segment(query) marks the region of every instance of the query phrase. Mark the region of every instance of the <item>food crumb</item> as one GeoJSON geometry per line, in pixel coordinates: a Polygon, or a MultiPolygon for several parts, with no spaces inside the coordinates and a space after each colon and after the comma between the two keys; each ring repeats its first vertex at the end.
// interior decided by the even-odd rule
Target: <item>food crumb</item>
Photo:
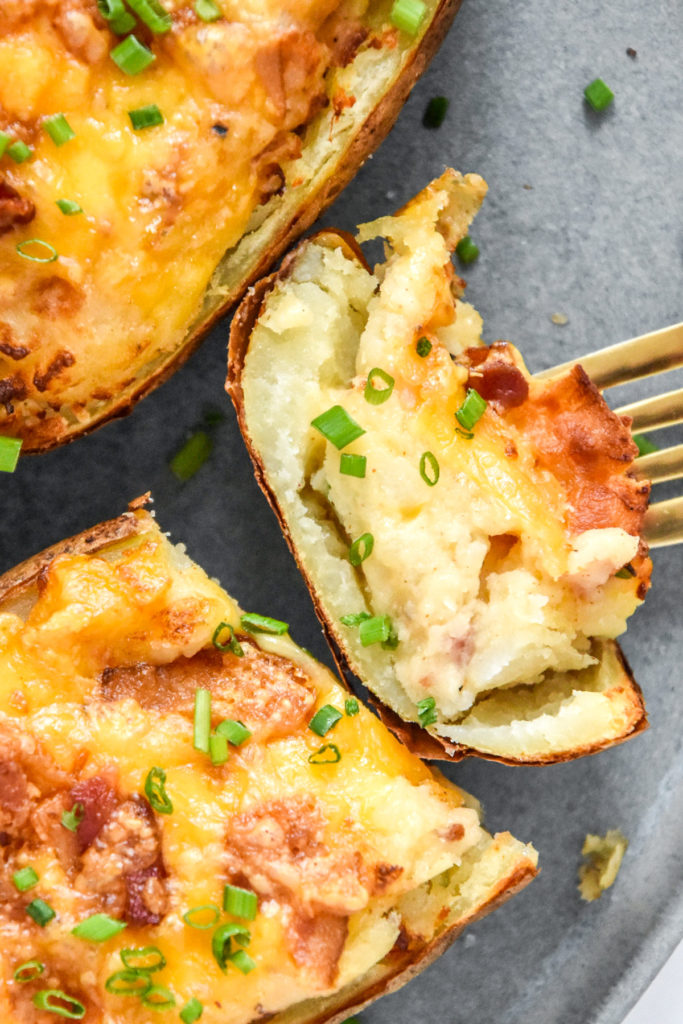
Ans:
{"type": "Polygon", "coordinates": [[[550,317],[552,323],[560,326],[564,326],[569,322],[569,318],[566,314],[559,312],[554,312],[550,317]]]}
{"type": "Polygon", "coordinates": [[[579,867],[579,889],[582,899],[589,902],[599,898],[603,892],[615,882],[624,854],[628,846],[628,841],[619,830],[609,830],[604,837],[588,833],[585,838],[582,849],[582,855],[587,861],[579,867]]]}
{"type": "Polygon", "coordinates": [[[522,186],[524,190],[533,190],[533,186],[529,184],[523,184],[522,186]]]}
{"type": "Polygon", "coordinates": [[[634,48],[629,46],[626,50],[626,54],[630,57],[632,58],[636,58],[637,56],[637,52],[634,48]]]}

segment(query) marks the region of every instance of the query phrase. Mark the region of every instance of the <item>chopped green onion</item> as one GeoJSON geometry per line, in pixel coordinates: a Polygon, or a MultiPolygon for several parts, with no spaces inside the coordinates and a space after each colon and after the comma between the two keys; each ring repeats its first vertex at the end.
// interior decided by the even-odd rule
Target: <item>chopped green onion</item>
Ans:
{"type": "Polygon", "coordinates": [[[281,635],[285,633],[289,630],[289,624],[279,620],[254,613],[246,613],[241,616],[241,627],[249,632],[256,633],[262,632],[277,635],[281,635]]]}
{"type": "Polygon", "coordinates": [[[151,30],[154,34],[162,34],[168,32],[172,24],[172,17],[157,0],[127,0],[128,5],[137,15],[151,30]]]}
{"type": "Polygon", "coordinates": [[[350,614],[342,616],[340,620],[343,625],[351,627],[359,626],[363,622],[372,618],[369,612],[362,611],[362,612],[350,614]]]}
{"type": "Polygon", "coordinates": [[[5,131],[0,130],[0,158],[4,155],[9,145],[11,140],[9,135],[5,131]]]}
{"type": "Polygon", "coordinates": [[[18,462],[20,452],[23,442],[21,439],[10,437],[0,436],[0,472],[14,472],[18,462]]]}
{"type": "Polygon", "coordinates": [[[25,910],[28,914],[39,926],[44,927],[52,920],[56,917],[56,912],[46,902],[39,898],[36,898],[26,906],[25,910]]]}
{"type": "Polygon", "coordinates": [[[342,406],[335,405],[311,421],[311,425],[338,449],[342,449],[365,433],[364,429],[350,416],[342,406]]]}
{"type": "Polygon", "coordinates": [[[348,698],[345,702],[345,709],[346,715],[350,717],[359,714],[359,704],[356,698],[348,698]]]}
{"type": "Polygon", "coordinates": [[[57,989],[46,989],[38,992],[33,996],[33,1004],[39,1009],[67,1019],[80,1020],[84,1018],[87,1009],[80,1001],[57,989]]]}
{"type": "Polygon", "coordinates": [[[155,55],[133,35],[130,35],[110,51],[110,57],[124,73],[132,76],[141,73],[156,59],[155,55]]]}
{"type": "Polygon", "coordinates": [[[410,35],[416,35],[424,18],[427,9],[425,4],[420,0],[395,0],[390,13],[390,20],[393,25],[410,35]]]}
{"type": "Polygon", "coordinates": [[[212,938],[212,953],[221,970],[227,974],[227,965],[232,949],[232,942],[233,936],[240,945],[247,945],[251,937],[249,930],[245,926],[232,922],[223,925],[216,929],[212,938]]]}
{"type": "Polygon", "coordinates": [[[443,96],[435,96],[430,99],[424,112],[422,122],[424,127],[428,129],[438,129],[442,124],[445,118],[449,105],[449,101],[447,97],[443,96]]]}
{"type": "Polygon", "coordinates": [[[173,473],[181,482],[185,482],[192,478],[207,460],[212,452],[213,442],[205,431],[196,431],[185,443],[173,457],[170,462],[170,468],[173,473]]]}
{"type": "Polygon", "coordinates": [[[389,616],[386,615],[382,616],[374,616],[361,622],[359,626],[359,636],[363,647],[378,643],[389,641],[392,631],[391,624],[391,620],[389,616]]]}
{"type": "Polygon", "coordinates": [[[367,458],[363,455],[342,453],[340,457],[340,474],[347,475],[359,478],[364,478],[366,474],[367,458]]]}
{"type": "Polygon", "coordinates": [[[148,946],[143,948],[125,948],[120,951],[120,957],[126,968],[137,973],[147,974],[151,974],[162,969],[166,966],[166,960],[159,948],[155,946],[148,946]]]}
{"type": "Polygon", "coordinates": [[[33,867],[28,866],[15,872],[12,876],[13,883],[16,889],[20,892],[24,892],[35,886],[39,882],[39,877],[33,867]]]}
{"type": "Polygon", "coordinates": [[[38,978],[45,970],[45,965],[37,960],[31,960],[22,964],[15,969],[13,976],[14,980],[20,983],[32,982],[38,978]]]}
{"type": "Polygon", "coordinates": [[[69,124],[64,114],[59,113],[48,118],[43,122],[43,127],[56,146],[61,146],[71,139],[75,137],[75,133],[69,124]]]}
{"type": "Polygon", "coordinates": [[[194,9],[200,19],[206,22],[212,22],[221,17],[221,10],[213,0],[195,0],[194,9]]]}
{"type": "Polygon", "coordinates": [[[84,817],[84,804],[77,802],[73,806],[69,811],[63,811],[61,818],[61,822],[62,826],[75,833],[84,817]]]}
{"type": "Polygon", "coordinates": [[[239,969],[242,974],[246,975],[256,968],[256,962],[243,950],[238,950],[229,956],[229,962],[239,969]]]}
{"type": "Polygon", "coordinates": [[[482,417],[487,407],[487,403],[474,388],[468,388],[465,400],[455,413],[455,417],[462,428],[467,431],[471,431],[476,424],[482,417]]]}
{"type": "Polygon", "coordinates": [[[109,976],[105,982],[105,990],[114,995],[125,996],[143,996],[152,988],[152,981],[148,974],[136,970],[124,969],[116,972],[109,976]]]}
{"type": "Polygon", "coordinates": [[[381,368],[375,367],[369,372],[364,392],[364,398],[369,404],[376,405],[380,405],[387,401],[392,394],[395,382],[394,378],[381,368]],[[374,378],[381,380],[386,386],[382,388],[377,388],[374,383],[374,378]]]}
{"type": "Polygon", "coordinates": [[[322,737],[342,719],[343,715],[338,709],[328,704],[326,704],[318,710],[308,724],[309,729],[318,735],[322,737]]]}
{"type": "Polygon", "coordinates": [[[32,150],[26,143],[21,140],[17,140],[7,148],[7,155],[15,162],[19,164],[28,160],[32,155],[32,150]]]}
{"type": "Polygon", "coordinates": [[[254,920],[256,916],[258,908],[258,897],[256,893],[250,890],[227,884],[224,886],[223,903],[223,907],[224,911],[242,919],[249,920],[254,920]]]}
{"type": "Polygon", "coordinates": [[[203,1005],[197,998],[193,997],[185,1005],[179,1013],[180,1020],[185,1024],[193,1024],[200,1019],[203,1013],[203,1005]]]}
{"type": "Polygon", "coordinates": [[[655,452],[659,450],[659,447],[647,437],[641,434],[635,434],[632,438],[638,449],[639,456],[641,456],[655,452]]]}
{"type": "Polygon", "coordinates": [[[152,985],[141,997],[141,1002],[144,1007],[159,1012],[169,1009],[175,1006],[175,997],[167,987],[160,985],[152,985]]]}
{"type": "Polygon", "coordinates": [[[221,652],[231,652],[237,656],[242,657],[244,654],[244,650],[236,639],[233,627],[228,622],[222,621],[216,628],[213,634],[212,639],[213,646],[221,652]],[[223,645],[220,641],[220,635],[226,629],[229,633],[229,641],[223,645]]]}
{"type": "Polygon", "coordinates": [[[351,564],[357,567],[371,554],[374,546],[374,536],[370,533],[365,533],[354,541],[350,547],[348,556],[351,564]]]}
{"type": "Polygon", "coordinates": [[[227,762],[229,755],[227,738],[223,734],[215,733],[209,737],[209,753],[211,761],[214,766],[219,766],[227,762]]]}
{"type": "Polygon", "coordinates": [[[419,471],[422,478],[428,486],[435,486],[439,479],[440,473],[440,469],[438,461],[431,451],[426,451],[421,455],[419,466],[419,471]]]}
{"type": "Polygon", "coordinates": [[[216,727],[215,731],[217,734],[225,737],[229,743],[235,746],[239,746],[252,736],[251,731],[241,722],[236,720],[226,719],[219,723],[216,727]]]}
{"type": "Polygon", "coordinates": [[[173,805],[171,800],[165,790],[166,773],[161,767],[155,766],[150,769],[144,784],[144,792],[152,808],[159,813],[167,815],[173,813],[173,805]]]}
{"type": "Polygon", "coordinates": [[[396,649],[398,646],[399,640],[397,632],[390,623],[390,630],[388,638],[382,642],[382,647],[385,649],[396,649]]]}
{"type": "Polygon", "coordinates": [[[436,702],[434,697],[430,696],[417,702],[418,716],[420,724],[423,727],[433,724],[437,721],[436,702]]]}
{"type": "Polygon", "coordinates": [[[193,743],[194,749],[208,754],[211,728],[211,691],[204,688],[198,688],[195,692],[194,722],[193,731],[193,743]]]}
{"type": "Polygon", "coordinates": [[[323,745],[308,757],[308,762],[315,765],[322,764],[331,764],[338,763],[341,759],[341,752],[335,744],[329,743],[323,745]]]}
{"type": "Polygon", "coordinates": [[[113,937],[126,928],[126,924],[104,913],[95,913],[72,929],[72,934],[80,938],[95,942],[103,942],[113,937]]]}
{"type": "Polygon", "coordinates": [[[456,246],[456,253],[460,261],[464,264],[468,265],[475,261],[479,255],[479,248],[469,235],[461,239],[456,246]]]}
{"type": "Polygon", "coordinates": [[[617,578],[630,580],[634,578],[637,574],[631,563],[628,563],[616,572],[615,575],[617,578]]]}
{"type": "Polygon", "coordinates": [[[16,245],[16,250],[20,256],[28,260],[39,263],[50,263],[58,260],[58,252],[52,245],[38,238],[33,238],[21,242],[16,245]],[[30,246],[38,246],[41,255],[37,255],[29,250],[30,246]]]}
{"type": "Polygon", "coordinates": [[[417,355],[424,359],[432,351],[432,344],[427,337],[421,337],[416,344],[416,349],[417,355]]]}
{"type": "Polygon", "coordinates": [[[97,5],[100,12],[104,18],[108,21],[110,29],[117,35],[125,35],[136,26],[136,19],[125,8],[123,0],[97,0],[97,5]]]}
{"type": "Polygon", "coordinates": [[[128,111],[129,118],[134,131],[140,131],[151,127],[158,126],[164,123],[164,118],[159,108],[156,104],[150,104],[143,107],[128,111]]]}
{"type": "Polygon", "coordinates": [[[81,206],[75,201],[67,199],[56,199],[56,204],[64,215],[69,216],[75,215],[83,212],[81,206]]]}
{"type": "Polygon", "coordinates": [[[192,908],[183,915],[184,922],[189,926],[198,930],[207,930],[214,927],[220,917],[220,908],[214,904],[207,904],[192,908]],[[207,921],[202,921],[200,916],[208,912],[212,914],[211,920],[207,921]]]}
{"type": "Polygon", "coordinates": [[[474,437],[474,433],[471,431],[467,431],[460,428],[456,426],[455,433],[460,436],[466,440],[472,440],[474,437]]]}
{"type": "Polygon", "coordinates": [[[601,112],[607,108],[612,102],[614,98],[614,94],[601,78],[595,78],[584,90],[584,95],[587,101],[594,111],[601,112]]]}

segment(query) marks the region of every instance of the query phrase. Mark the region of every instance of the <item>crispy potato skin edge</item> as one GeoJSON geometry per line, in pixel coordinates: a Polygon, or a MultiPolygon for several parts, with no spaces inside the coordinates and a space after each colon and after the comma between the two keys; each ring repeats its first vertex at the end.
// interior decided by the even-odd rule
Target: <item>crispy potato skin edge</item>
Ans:
{"type": "MultiPolygon", "coordinates": [[[[357,258],[367,267],[365,260],[353,238],[345,233],[325,230],[302,242],[286,258],[277,272],[268,276],[251,288],[236,311],[231,327],[228,355],[226,390],[233,401],[239,426],[253,463],[255,478],[277,518],[286,541],[309,590],[314,606],[337,666],[348,687],[347,674],[353,674],[353,668],[344,655],[341,639],[327,617],[317,597],[314,585],[301,563],[277,499],[270,487],[259,455],[252,443],[246,420],[241,379],[252,330],[260,314],[264,300],[276,284],[288,277],[300,250],[312,241],[332,247],[342,247],[349,256],[357,258]]],[[[613,644],[622,669],[620,683],[627,691],[631,710],[630,721],[623,734],[618,737],[537,758],[511,759],[452,742],[427,732],[416,723],[404,721],[378,698],[372,696],[371,701],[385,725],[414,753],[423,759],[440,759],[456,762],[472,756],[511,765],[540,765],[561,763],[592,754],[624,742],[648,728],[648,722],[642,692],[619,645],[613,644]]]]}
{"type": "Polygon", "coordinates": [[[224,302],[209,318],[194,329],[171,359],[141,382],[135,391],[82,425],[58,437],[32,442],[30,434],[25,437],[22,454],[38,454],[70,443],[111,421],[128,415],[139,401],[165,381],[188,360],[215,322],[235,307],[251,284],[258,280],[337,197],[369,156],[377,149],[392,127],[413,87],[441,45],[463,0],[442,0],[429,27],[401,75],[364,123],[359,127],[336,167],[334,172],[281,229],[277,237],[245,280],[225,298],[224,302]]]}

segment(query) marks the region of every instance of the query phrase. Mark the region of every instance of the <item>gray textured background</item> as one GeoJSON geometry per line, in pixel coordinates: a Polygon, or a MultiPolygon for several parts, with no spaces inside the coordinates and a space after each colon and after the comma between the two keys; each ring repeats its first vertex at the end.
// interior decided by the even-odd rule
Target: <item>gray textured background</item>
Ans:
{"type": "MultiPolygon", "coordinates": [[[[393,133],[324,220],[347,229],[404,201],[447,164],[484,174],[491,190],[473,231],[483,255],[468,272],[469,296],[484,316],[486,339],[509,338],[519,344],[533,370],[683,318],[682,74],[683,10],[679,0],[643,5],[625,0],[542,3],[538,0],[466,0],[448,39],[403,112],[393,133]],[[599,117],[584,107],[582,89],[599,74],[617,94],[613,108],[599,117]],[[449,117],[437,133],[420,127],[425,102],[436,93],[450,97],[449,117]],[[549,321],[555,311],[570,317],[564,328],[549,321]]],[[[436,1017],[450,1024],[501,1021],[505,1024],[617,1024],[683,933],[681,886],[682,795],[679,600],[683,552],[675,548],[655,555],[654,587],[645,606],[635,616],[624,645],[647,699],[652,729],[628,745],[573,764],[544,769],[513,769],[475,761],[447,772],[483,799],[491,829],[510,829],[539,848],[543,873],[520,897],[475,927],[417,981],[363,1014],[370,1024],[409,1024],[436,1017]],[[620,827],[632,841],[616,886],[596,905],[581,904],[574,884],[584,832],[620,827]]],[[[4,517],[0,540],[0,571],[55,541],[121,511],[128,499],[151,487],[161,523],[246,606],[287,619],[297,640],[330,661],[306,592],[251,472],[223,386],[227,324],[222,324],[188,365],[127,418],[66,449],[22,462],[15,476],[3,478],[4,517]],[[224,411],[212,458],[190,483],[181,486],[168,472],[167,461],[209,407],[224,411]]]]}

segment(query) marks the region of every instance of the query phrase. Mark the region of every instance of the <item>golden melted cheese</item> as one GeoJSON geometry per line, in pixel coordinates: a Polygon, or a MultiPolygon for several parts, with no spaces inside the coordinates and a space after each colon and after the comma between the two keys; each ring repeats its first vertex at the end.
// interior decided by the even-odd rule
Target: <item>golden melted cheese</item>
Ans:
{"type": "MultiPolygon", "coordinates": [[[[318,766],[308,760],[324,741],[307,726],[316,708],[328,703],[344,711],[345,693],[325,668],[284,637],[241,635],[245,656],[216,653],[210,640],[219,621],[240,625],[239,607],[195,566],[170,547],[147,516],[144,534],[101,555],[63,555],[52,561],[29,610],[17,608],[0,614],[0,776],[10,784],[0,791],[0,833],[5,834],[0,870],[0,1015],[5,1022],[33,1020],[32,995],[45,986],[69,992],[86,1005],[86,1021],[140,1024],[149,1016],[138,1000],[105,993],[105,978],[123,967],[119,954],[123,947],[159,946],[168,964],[154,979],[171,990],[177,1003],[170,1020],[190,997],[201,999],[208,1024],[240,1024],[353,981],[389,952],[401,931],[401,900],[457,863],[483,836],[476,811],[463,805],[463,795],[406,751],[363,706],[355,716],[345,715],[324,739],[339,747],[341,761],[318,766]],[[146,906],[159,911],[159,923],[134,921],[118,936],[99,945],[71,936],[71,928],[92,913],[120,914],[122,860],[109,860],[104,836],[123,805],[139,817],[132,824],[156,835],[167,878],[155,878],[146,906]],[[211,953],[211,932],[189,928],[181,916],[190,908],[209,903],[221,906],[223,883],[232,879],[259,892],[259,913],[250,925],[249,953],[257,967],[245,977],[232,967],[223,974],[211,953]],[[193,747],[192,707],[195,685],[212,686],[214,727],[224,714],[225,703],[254,733],[221,767],[193,747]],[[105,779],[109,799],[120,801],[85,850],[74,849],[75,838],[60,825],[61,810],[73,803],[72,787],[105,779]],[[174,812],[150,817],[140,795],[151,767],[163,767],[174,812]],[[36,895],[50,903],[58,916],[43,929],[32,923],[23,908],[36,895]],[[11,979],[16,966],[33,958],[47,964],[43,977],[23,986],[11,979]],[[13,890],[11,873],[30,864],[41,877],[37,887],[22,895],[13,890]]],[[[127,857],[125,843],[115,856],[127,857]]]]}

